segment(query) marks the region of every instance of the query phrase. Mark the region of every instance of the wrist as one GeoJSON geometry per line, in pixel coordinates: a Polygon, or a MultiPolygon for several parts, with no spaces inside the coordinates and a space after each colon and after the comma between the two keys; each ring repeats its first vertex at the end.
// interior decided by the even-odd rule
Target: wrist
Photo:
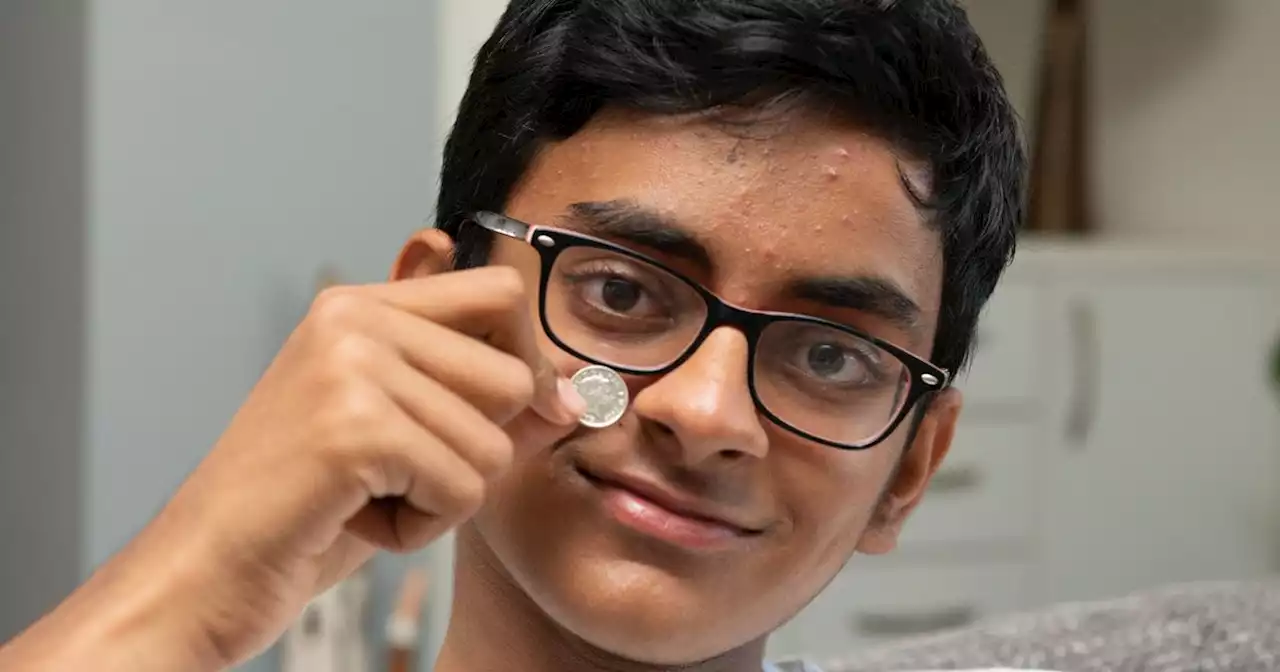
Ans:
{"type": "Polygon", "coordinates": [[[155,577],[144,586],[134,582],[121,583],[124,590],[106,590],[100,599],[114,605],[105,607],[97,624],[87,623],[82,631],[83,645],[76,648],[87,653],[86,666],[78,669],[90,669],[97,659],[97,651],[111,651],[111,667],[102,669],[151,671],[180,670],[195,672],[212,672],[223,669],[227,663],[202,618],[201,599],[197,589],[179,576],[155,577]]]}
{"type": "Polygon", "coordinates": [[[194,582],[167,567],[148,572],[146,565],[118,558],[107,564],[63,603],[0,651],[0,669],[16,672],[61,669],[144,672],[178,670],[200,672],[222,670],[227,664],[215,640],[202,624],[199,592],[194,582]]]}

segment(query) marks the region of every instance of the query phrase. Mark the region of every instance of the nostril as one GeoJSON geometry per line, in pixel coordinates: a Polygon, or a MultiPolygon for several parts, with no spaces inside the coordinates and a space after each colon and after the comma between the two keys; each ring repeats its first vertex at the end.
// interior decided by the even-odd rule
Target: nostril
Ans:
{"type": "Polygon", "coordinates": [[[665,437],[673,437],[677,434],[669,425],[662,423],[656,422],[651,425],[652,431],[656,434],[665,437]]]}

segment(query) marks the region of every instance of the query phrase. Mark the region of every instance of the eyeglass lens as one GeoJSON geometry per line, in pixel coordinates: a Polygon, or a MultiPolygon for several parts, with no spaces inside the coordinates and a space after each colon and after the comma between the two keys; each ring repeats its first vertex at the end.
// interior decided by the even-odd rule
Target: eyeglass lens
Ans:
{"type": "MultiPolygon", "coordinates": [[[[698,289],[661,268],[618,252],[589,247],[571,247],[561,251],[548,277],[543,308],[549,329],[567,346],[601,362],[629,370],[658,370],[680,358],[699,336],[707,320],[708,307],[698,289]]],[[[911,376],[900,359],[865,338],[817,323],[787,319],[773,322],[762,331],[756,344],[752,375],[757,399],[776,418],[802,432],[836,443],[856,445],[878,438],[897,415],[905,398],[911,376]]]]}

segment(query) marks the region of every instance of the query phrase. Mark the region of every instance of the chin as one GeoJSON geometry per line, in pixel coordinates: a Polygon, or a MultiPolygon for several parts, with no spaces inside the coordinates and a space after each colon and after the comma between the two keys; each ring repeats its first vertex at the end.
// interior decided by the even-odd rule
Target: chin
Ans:
{"type": "Polygon", "coordinates": [[[761,584],[747,562],[739,565],[739,571],[728,573],[722,563],[714,574],[708,574],[700,562],[690,566],[674,561],[661,550],[633,544],[562,510],[555,523],[536,528],[527,518],[518,523],[506,517],[500,521],[485,515],[475,522],[478,536],[506,576],[532,604],[528,604],[554,627],[607,657],[656,665],[683,665],[711,659],[753,643],[768,633],[777,624],[758,611],[764,606],[759,596],[734,587],[761,584]]]}
{"type": "Polygon", "coordinates": [[[766,634],[769,628],[764,624],[752,628],[746,604],[734,604],[727,596],[709,594],[691,578],[675,576],[659,568],[631,560],[581,557],[566,567],[568,575],[540,581],[529,575],[522,582],[527,594],[557,625],[593,648],[627,660],[660,665],[684,665],[711,659],[749,644],[766,634]]]}
{"type": "Polygon", "coordinates": [[[687,665],[758,647],[765,636],[804,605],[804,586],[778,586],[777,577],[793,574],[797,568],[785,555],[787,537],[763,535],[691,545],[685,537],[663,538],[617,520],[598,486],[575,469],[569,451],[561,451],[550,460],[525,465],[525,470],[505,483],[473,520],[474,540],[503,576],[491,577],[518,587],[531,618],[546,618],[553,629],[564,632],[590,652],[653,665],[687,665]]]}

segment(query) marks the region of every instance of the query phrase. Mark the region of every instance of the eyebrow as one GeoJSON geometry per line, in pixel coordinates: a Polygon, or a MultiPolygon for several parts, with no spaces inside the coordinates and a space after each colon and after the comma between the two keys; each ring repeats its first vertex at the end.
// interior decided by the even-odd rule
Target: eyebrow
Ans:
{"type": "Polygon", "coordinates": [[[804,278],[792,283],[788,292],[800,299],[810,301],[834,308],[851,310],[880,318],[905,331],[914,331],[919,327],[921,311],[917,304],[894,282],[880,277],[871,276],[804,278]]]}
{"type": "MultiPolygon", "coordinates": [[[[689,261],[704,269],[711,269],[714,265],[707,247],[696,236],[682,228],[676,220],[626,199],[603,202],[576,202],[568,207],[568,221],[587,234],[616,239],[689,261]]],[[[788,283],[785,294],[832,308],[850,310],[880,318],[903,330],[913,331],[919,326],[920,308],[896,283],[885,278],[871,275],[803,278],[788,283]]]]}
{"type": "Polygon", "coordinates": [[[680,227],[676,221],[660,213],[643,207],[629,200],[617,200],[605,202],[581,202],[570,204],[568,219],[585,233],[600,237],[617,239],[691,262],[703,269],[713,268],[712,259],[706,246],[693,235],[680,227]]]}

